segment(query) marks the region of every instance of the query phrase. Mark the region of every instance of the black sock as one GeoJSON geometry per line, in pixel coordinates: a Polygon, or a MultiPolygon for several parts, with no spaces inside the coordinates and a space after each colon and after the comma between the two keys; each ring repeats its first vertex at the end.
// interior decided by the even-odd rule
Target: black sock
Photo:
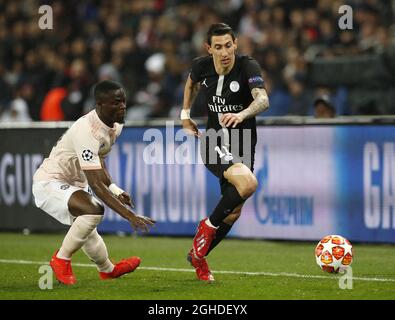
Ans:
{"type": "Polygon", "coordinates": [[[216,232],[216,235],[211,244],[206,255],[218,245],[225,237],[231,229],[233,225],[228,224],[224,222],[221,222],[219,227],[216,232]]]}
{"type": "Polygon", "coordinates": [[[211,215],[210,215],[209,219],[212,225],[219,228],[220,223],[237,207],[247,199],[242,198],[235,187],[230,183],[223,193],[223,195],[218,204],[211,215]]]}

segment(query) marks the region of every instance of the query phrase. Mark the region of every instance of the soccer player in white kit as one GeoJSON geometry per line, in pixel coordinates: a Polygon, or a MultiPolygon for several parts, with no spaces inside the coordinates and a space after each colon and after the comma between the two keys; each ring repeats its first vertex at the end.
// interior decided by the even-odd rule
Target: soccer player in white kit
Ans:
{"type": "Polygon", "coordinates": [[[59,140],[50,153],[36,172],[33,179],[33,193],[36,205],[50,215],[62,223],[71,226],[64,239],[60,249],[55,252],[50,262],[52,268],[58,281],[69,286],[77,282],[71,267],[71,259],[73,254],[81,248],[90,259],[96,264],[101,279],[112,279],[133,271],[139,266],[141,260],[137,257],[125,258],[115,265],[109,260],[106,246],[102,238],[98,233],[96,227],[103,220],[104,208],[101,202],[94,197],[91,191],[106,205],[128,221],[134,229],[146,230],[155,223],[152,219],[138,215],[131,209],[133,205],[130,196],[112,182],[105,165],[104,158],[110,151],[113,144],[121,132],[126,109],[126,97],[124,89],[118,83],[106,80],[99,83],[95,86],[94,93],[96,103],[95,109],[76,121],[59,140]]]}

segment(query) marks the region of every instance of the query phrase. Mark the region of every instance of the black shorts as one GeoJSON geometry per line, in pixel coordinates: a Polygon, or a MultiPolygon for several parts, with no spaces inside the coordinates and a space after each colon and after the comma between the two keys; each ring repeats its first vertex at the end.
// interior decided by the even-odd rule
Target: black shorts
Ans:
{"type": "MultiPolygon", "coordinates": [[[[219,152],[215,152],[210,154],[209,146],[207,143],[206,146],[201,146],[201,152],[202,160],[207,169],[219,179],[221,190],[221,195],[229,183],[223,174],[229,167],[236,163],[244,163],[253,173],[254,169],[255,149],[255,144],[247,158],[242,158],[238,156],[234,156],[231,152],[227,154],[226,151],[220,148],[219,152]],[[202,150],[206,150],[204,154],[202,150]],[[247,161],[243,160],[247,159],[247,161]]],[[[244,150],[241,147],[240,150],[244,150]]]]}

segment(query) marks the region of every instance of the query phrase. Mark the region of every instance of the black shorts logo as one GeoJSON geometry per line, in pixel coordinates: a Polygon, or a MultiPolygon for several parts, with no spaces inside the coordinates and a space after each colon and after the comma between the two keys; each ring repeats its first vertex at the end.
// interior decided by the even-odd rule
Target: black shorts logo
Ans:
{"type": "Polygon", "coordinates": [[[91,161],[93,158],[93,152],[91,152],[91,151],[87,149],[88,150],[83,150],[82,155],[82,159],[85,161],[91,161]]]}

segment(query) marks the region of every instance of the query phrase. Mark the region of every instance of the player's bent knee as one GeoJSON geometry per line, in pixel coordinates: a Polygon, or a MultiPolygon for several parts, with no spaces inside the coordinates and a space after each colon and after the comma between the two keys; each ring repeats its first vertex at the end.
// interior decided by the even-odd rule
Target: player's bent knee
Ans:
{"type": "Polygon", "coordinates": [[[94,215],[104,215],[104,210],[105,212],[104,206],[98,203],[97,203],[92,213],[88,213],[94,215]]]}
{"type": "Polygon", "coordinates": [[[256,191],[258,186],[258,182],[256,176],[252,173],[251,173],[248,179],[249,180],[248,185],[248,191],[250,194],[251,196],[256,191]]]}
{"type": "Polygon", "coordinates": [[[92,197],[91,199],[93,204],[94,204],[95,209],[92,211],[95,212],[90,214],[97,215],[104,215],[105,208],[104,208],[103,204],[96,199],[97,198],[92,197]]]}
{"type": "Polygon", "coordinates": [[[242,177],[239,182],[235,186],[239,192],[240,196],[246,199],[250,197],[256,190],[258,185],[258,182],[254,174],[251,173],[247,175],[242,177]]]}
{"type": "Polygon", "coordinates": [[[94,215],[103,216],[104,214],[104,208],[102,205],[96,204],[94,205],[92,205],[88,206],[88,205],[76,207],[69,207],[69,210],[72,215],[76,217],[78,216],[87,215],[94,215]]]}
{"type": "Polygon", "coordinates": [[[224,177],[229,181],[236,180],[242,177],[247,175],[252,174],[251,170],[245,165],[242,163],[235,163],[224,172],[224,177]]]}
{"type": "Polygon", "coordinates": [[[83,191],[78,191],[73,193],[69,200],[68,207],[71,214],[76,217],[83,215],[104,215],[105,210],[103,205],[97,200],[93,197],[87,193],[83,191]]]}

